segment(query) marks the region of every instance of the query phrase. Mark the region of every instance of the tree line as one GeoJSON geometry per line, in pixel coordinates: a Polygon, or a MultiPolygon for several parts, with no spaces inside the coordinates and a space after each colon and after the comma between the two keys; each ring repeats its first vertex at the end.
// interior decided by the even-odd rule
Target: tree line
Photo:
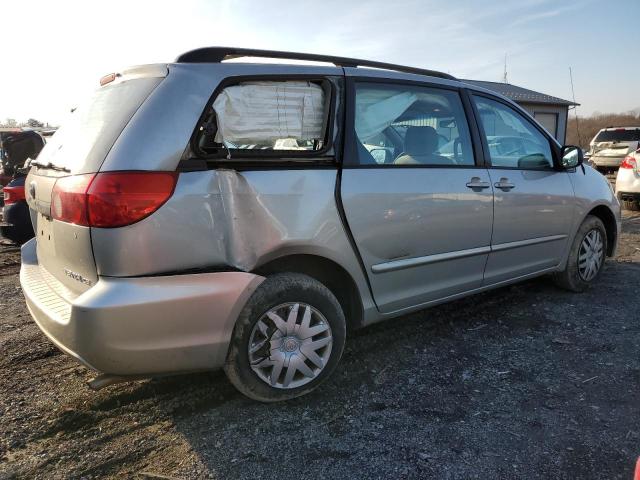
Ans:
{"type": "Polygon", "coordinates": [[[0,122],[0,127],[10,128],[29,127],[33,128],[48,127],[50,126],[48,122],[43,122],[33,118],[29,118],[26,122],[19,122],[13,118],[7,118],[4,122],[0,122]]]}

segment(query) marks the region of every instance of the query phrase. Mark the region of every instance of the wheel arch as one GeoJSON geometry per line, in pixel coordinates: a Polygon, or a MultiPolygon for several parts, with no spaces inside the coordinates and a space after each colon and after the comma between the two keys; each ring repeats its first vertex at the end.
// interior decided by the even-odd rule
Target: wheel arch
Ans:
{"type": "Polygon", "coordinates": [[[609,207],[605,205],[598,205],[590,210],[587,214],[587,216],[591,215],[600,219],[604,224],[607,237],[607,256],[613,256],[617,239],[617,224],[615,215],[609,207]]]}
{"type": "Polygon", "coordinates": [[[252,273],[267,277],[277,273],[292,272],[305,274],[324,284],[335,296],[343,309],[349,330],[363,327],[364,313],[362,299],[356,282],[346,269],[333,260],[319,255],[294,253],[281,256],[271,260],[254,269],[252,273]]]}

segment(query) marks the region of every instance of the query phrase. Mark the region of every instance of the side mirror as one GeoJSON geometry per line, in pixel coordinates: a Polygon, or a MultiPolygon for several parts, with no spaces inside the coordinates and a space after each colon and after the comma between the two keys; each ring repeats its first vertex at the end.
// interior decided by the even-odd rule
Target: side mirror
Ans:
{"type": "Polygon", "coordinates": [[[576,146],[569,145],[562,147],[561,153],[561,164],[564,169],[572,169],[582,165],[584,160],[583,152],[581,148],[576,146]]]}
{"type": "Polygon", "coordinates": [[[549,162],[545,155],[539,153],[535,153],[520,157],[517,163],[519,168],[530,169],[542,169],[549,168],[549,162]]]}
{"type": "Polygon", "coordinates": [[[378,164],[383,164],[387,163],[391,155],[389,151],[383,148],[375,148],[371,150],[370,149],[370,153],[374,159],[378,164]]]}

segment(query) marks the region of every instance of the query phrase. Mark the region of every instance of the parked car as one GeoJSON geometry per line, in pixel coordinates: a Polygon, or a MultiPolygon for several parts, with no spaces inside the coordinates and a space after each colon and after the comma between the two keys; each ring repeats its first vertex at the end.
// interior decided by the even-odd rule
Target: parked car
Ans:
{"type": "Polygon", "coordinates": [[[2,203],[1,207],[3,215],[0,221],[0,235],[5,238],[18,243],[23,243],[33,237],[34,233],[28,206],[25,199],[25,178],[28,173],[21,168],[32,159],[35,159],[44,146],[45,140],[39,133],[32,131],[18,131],[4,136],[2,143],[2,169],[9,181],[3,188],[2,203]]]}
{"type": "MultiPolygon", "coordinates": [[[[4,165],[7,160],[7,156],[3,147],[3,143],[5,139],[21,131],[20,129],[16,128],[0,128],[0,189],[6,185],[12,180],[13,174],[8,172],[10,171],[9,167],[5,173],[4,165]]],[[[0,195],[0,208],[2,208],[4,204],[2,195],[0,195]]]]}
{"type": "MultiPolygon", "coordinates": [[[[10,182],[12,178],[11,176],[4,174],[4,171],[3,171],[0,166],[0,193],[2,190],[2,188],[10,182]]],[[[2,195],[0,195],[0,209],[3,208],[4,204],[4,199],[2,195]]]]}
{"type": "Polygon", "coordinates": [[[15,177],[8,185],[3,188],[4,199],[3,216],[2,222],[0,222],[0,236],[19,244],[23,243],[34,237],[34,232],[30,217],[29,208],[25,199],[25,185],[26,173],[15,177]]]}
{"type": "Polygon", "coordinates": [[[350,330],[475,293],[550,273],[561,287],[580,293],[598,280],[606,256],[613,255],[620,230],[620,204],[605,178],[583,163],[580,148],[560,145],[527,112],[506,98],[435,71],[340,57],[213,47],[187,52],[170,64],[136,67],[106,76],[91,99],[75,111],[46,146],[29,172],[27,197],[38,236],[23,246],[20,278],[28,307],[39,328],[62,350],[101,374],[89,383],[96,388],[132,378],[223,368],[232,383],[244,394],[259,401],[276,401],[300,396],[316,388],[336,368],[350,330]],[[265,64],[223,62],[229,57],[250,56],[329,62],[336,66],[265,64]],[[488,142],[506,136],[520,138],[528,147],[522,152],[490,150],[488,142]],[[365,145],[383,145],[385,163],[378,163],[365,145]],[[288,137],[297,140],[293,150],[277,149],[288,137]]]}
{"type": "Polygon", "coordinates": [[[640,126],[636,127],[608,127],[600,130],[590,143],[590,159],[596,166],[598,170],[606,173],[617,170],[624,158],[631,153],[640,147],[640,126]]]}
{"type": "Polygon", "coordinates": [[[622,203],[625,209],[637,211],[640,210],[640,148],[626,157],[620,165],[616,179],[616,194],[622,203]]]}

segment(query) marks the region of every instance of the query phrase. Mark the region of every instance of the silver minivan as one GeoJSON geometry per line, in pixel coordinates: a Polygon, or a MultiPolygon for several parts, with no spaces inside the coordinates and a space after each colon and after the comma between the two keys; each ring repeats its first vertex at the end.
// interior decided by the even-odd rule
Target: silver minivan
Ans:
{"type": "Polygon", "coordinates": [[[340,57],[215,47],[187,52],[170,64],[135,67],[105,76],[93,97],[74,111],[33,163],[25,188],[37,237],[23,246],[20,278],[29,310],[39,327],[60,349],[101,374],[90,383],[95,388],[130,379],[221,368],[242,393],[261,402],[288,399],[310,392],[331,374],[341,357],[348,331],[423,308],[548,273],[563,287],[579,293],[598,279],[606,256],[613,255],[620,230],[620,205],[605,178],[583,163],[580,148],[560,145],[520,107],[505,98],[435,71],[340,57]],[[227,62],[237,56],[315,61],[313,65],[227,62]]]}

